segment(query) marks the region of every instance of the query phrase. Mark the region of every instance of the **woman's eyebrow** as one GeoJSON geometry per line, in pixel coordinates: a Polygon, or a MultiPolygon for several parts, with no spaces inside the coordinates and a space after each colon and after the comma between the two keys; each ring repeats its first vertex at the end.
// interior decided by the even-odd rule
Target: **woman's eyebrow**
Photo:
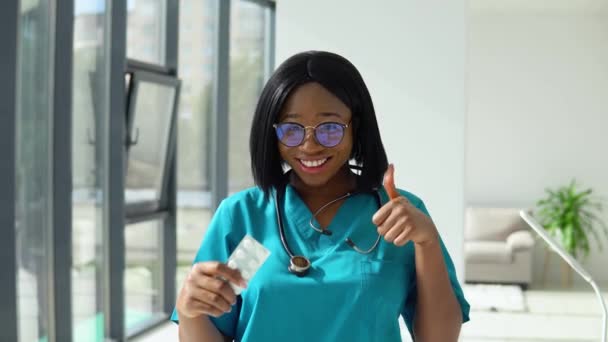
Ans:
{"type": "MultiPolygon", "coordinates": [[[[318,118],[319,117],[326,118],[342,118],[342,114],[341,116],[340,113],[334,112],[321,112],[317,113],[318,118]]],[[[303,117],[299,113],[293,112],[284,115],[279,118],[280,121],[283,121],[291,119],[297,119],[303,117]]]]}
{"type": "Polygon", "coordinates": [[[343,116],[336,112],[321,112],[317,114],[317,116],[326,117],[334,117],[343,118],[341,117],[343,116]]]}
{"type": "Polygon", "coordinates": [[[297,113],[288,113],[281,118],[283,119],[291,119],[300,117],[301,116],[297,113]]]}
{"type": "MultiPolygon", "coordinates": [[[[343,118],[341,117],[343,116],[336,112],[320,112],[316,114],[316,115],[320,117],[332,117],[343,118]]],[[[289,119],[296,119],[301,117],[300,113],[292,112],[288,113],[281,117],[282,120],[289,119]]]]}

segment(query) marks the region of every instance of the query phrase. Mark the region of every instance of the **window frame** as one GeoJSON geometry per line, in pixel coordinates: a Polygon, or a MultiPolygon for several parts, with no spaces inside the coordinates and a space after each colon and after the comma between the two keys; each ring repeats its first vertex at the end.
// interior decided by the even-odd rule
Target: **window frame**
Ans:
{"type": "Polygon", "coordinates": [[[0,152],[6,162],[0,163],[0,186],[3,190],[0,194],[0,204],[3,209],[0,212],[0,226],[5,227],[0,244],[0,263],[2,271],[2,280],[0,284],[0,300],[3,308],[0,312],[0,319],[4,327],[0,331],[0,340],[7,341],[17,341],[19,326],[17,302],[17,273],[16,240],[15,202],[16,194],[16,174],[15,170],[16,154],[16,139],[17,91],[17,65],[19,10],[20,6],[19,1],[1,1],[0,6],[0,21],[4,23],[5,30],[0,30],[0,41],[4,42],[4,47],[9,53],[0,54],[0,107],[0,134],[0,152]]]}
{"type": "MultiPolygon", "coordinates": [[[[127,218],[130,218],[152,214],[169,210],[169,201],[168,186],[172,164],[176,150],[176,127],[179,98],[181,86],[181,82],[177,77],[164,74],[143,69],[139,66],[134,66],[130,63],[127,71],[131,76],[127,93],[127,152],[126,150],[127,159],[125,165],[125,176],[128,171],[129,150],[133,143],[138,137],[131,136],[134,128],[135,117],[137,109],[137,99],[139,92],[139,87],[141,83],[148,83],[162,85],[171,87],[175,90],[170,117],[170,125],[167,144],[165,154],[164,165],[162,165],[162,175],[159,200],[147,200],[139,202],[129,203],[125,203],[125,211],[127,218]]],[[[125,182],[125,191],[127,186],[125,182]]]]}

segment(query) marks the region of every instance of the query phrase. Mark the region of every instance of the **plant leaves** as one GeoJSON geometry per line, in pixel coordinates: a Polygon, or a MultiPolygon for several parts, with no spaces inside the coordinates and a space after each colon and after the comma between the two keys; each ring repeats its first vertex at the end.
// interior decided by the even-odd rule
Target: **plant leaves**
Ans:
{"type": "Polygon", "coordinates": [[[591,249],[590,243],[593,239],[602,250],[602,232],[608,240],[608,225],[600,219],[599,214],[603,209],[602,200],[591,196],[594,191],[590,188],[580,190],[575,179],[571,179],[568,185],[553,189],[549,188],[545,189],[546,197],[539,199],[536,203],[537,208],[536,215],[541,223],[550,234],[556,237],[560,237],[563,247],[570,253],[576,257],[587,257],[591,249]]]}

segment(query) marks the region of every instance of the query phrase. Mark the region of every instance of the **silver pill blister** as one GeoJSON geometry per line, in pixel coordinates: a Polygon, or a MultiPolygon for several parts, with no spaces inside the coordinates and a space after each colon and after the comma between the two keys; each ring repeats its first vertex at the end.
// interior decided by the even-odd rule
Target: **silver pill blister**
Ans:
{"type": "MultiPolygon", "coordinates": [[[[256,272],[264,263],[270,254],[270,251],[257,241],[247,234],[232,253],[228,260],[227,265],[231,268],[238,269],[247,283],[254,277],[256,272]]],[[[243,290],[241,287],[231,283],[229,284],[238,296],[243,290]]]]}

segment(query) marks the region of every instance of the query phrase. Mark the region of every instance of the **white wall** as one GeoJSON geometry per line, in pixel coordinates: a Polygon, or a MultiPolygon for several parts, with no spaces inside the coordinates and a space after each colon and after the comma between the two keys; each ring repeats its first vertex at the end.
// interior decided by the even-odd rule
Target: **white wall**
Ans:
{"type": "MultiPolygon", "coordinates": [[[[466,138],[466,198],[468,204],[530,207],[544,194],[544,188],[564,185],[574,177],[587,187],[591,187],[600,195],[608,200],[608,16],[601,9],[600,1],[583,1],[580,7],[572,7],[575,2],[570,2],[556,1],[557,7],[545,6],[551,2],[538,1],[524,2],[514,6],[499,8],[481,0],[473,0],[470,20],[467,133],[466,138]]],[[[601,255],[596,249],[586,264],[596,278],[608,282],[608,251],[601,255]]],[[[543,253],[536,252],[535,271],[537,281],[541,273],[543,253]]],[[[551,279],[558,282],[559,276],[557,264],[553,263],[551,279]]],[[[603,216],[608,223],[608,211],[603,216]]]]}
{"type": "Polygon", "coordinates": [[[343,55],[357,66],[368,86],[374,102],[384,143],[390,161],[396,164],[396,185],[414,192],[424,199],[460,272],[462,265],[464,186],[464,110],[465,6],[463,0],[445,2],[400,0],[381,1],[343,0],[279,0],[276,7],[277,29],[277,65],[296,52],[307,50],[328,50],[343,55]]]}

